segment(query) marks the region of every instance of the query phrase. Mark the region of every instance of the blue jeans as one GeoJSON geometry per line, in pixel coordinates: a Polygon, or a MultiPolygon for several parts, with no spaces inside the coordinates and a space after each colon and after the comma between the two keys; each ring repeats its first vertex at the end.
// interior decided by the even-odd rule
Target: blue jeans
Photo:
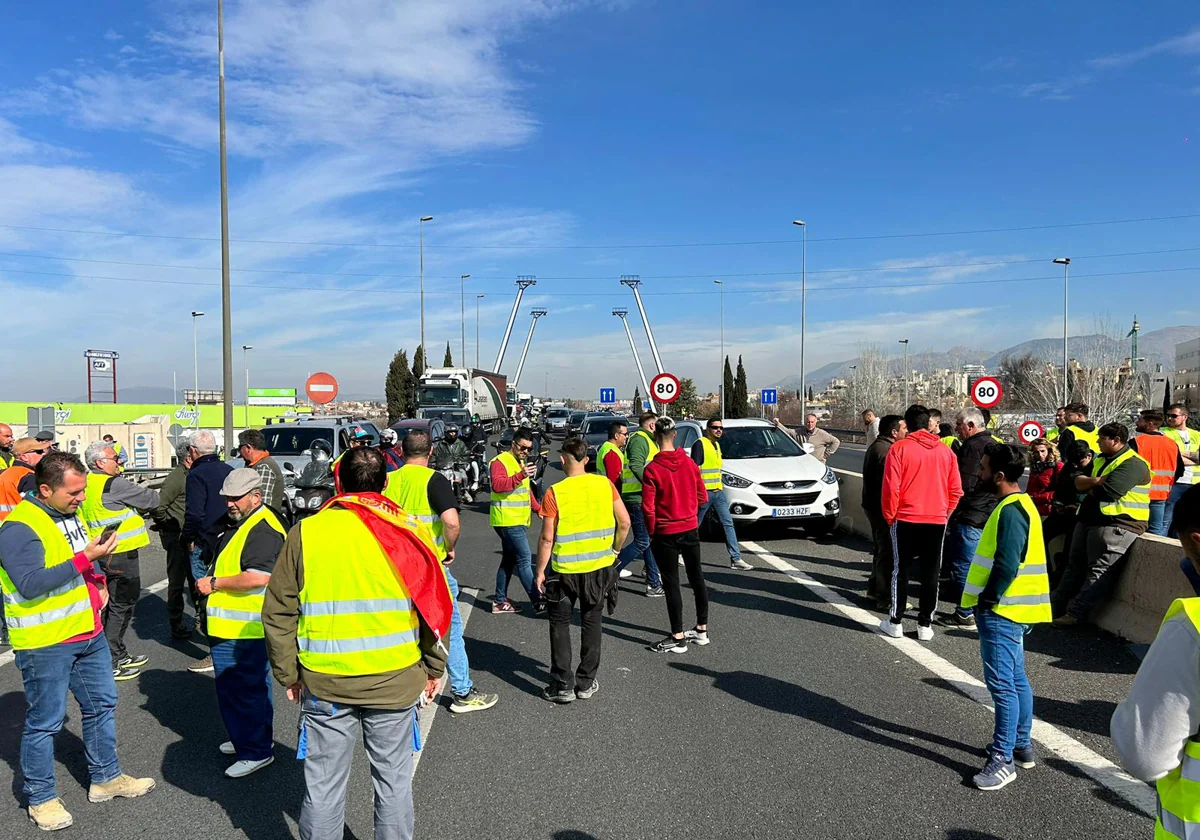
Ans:
{"type": "MultiPolygon", "coordinates": [[[[952,562],[952,577],[960,597],[967,581],[968,573],[982,535],[982,529],[967,525],[958,524],[949,529],[950,547],[952,562]]],[[[961,616],[969,616],[974,613],[974,609],[969,607],[956,606],[956,613],[961,616]]]]}
{"type": "Polygon", "coordinates": [[[644,558],[647,574],[647,582],[652,587],[661,586],[661,576],[650,547],[650,536],[646,526],[642,507],[640,503],[626,499],[624,503],[630,516],[633,540],[621,550],[618,556],[618,572],[635,560],[644,558]]]}
{"type": "Polygon", "coordinates": [[[23,679],[27,708],[20,750],[20,766],[24,777],[23,790],[29,805],[40,805],[57,797],[54,769],[54,736],[61,730],[67,711],[67,691],[75,696],[81,710],[84,748],[91,782],[96,785],[109,782],[121,774],[116,752],[115,712],[117,697],[110,654],[105,636],[101,633],[89,640],[15,652],[15,660],[23,679]]]}
{"type": "Polygon", "coordinates": [[[702,527],[706,513],[710,507],[715,510],[725,535],[726,546],[731,562],[735,562],[741,560],[740,550],[736,533],[729,509],[729,504],[721,488],[716,490],[708,490],[708,501],[699,508],[698,515],[698,522],[702,527]]]}
{"type": "Polygon", "coordinates": [[[454,604],[451,619],[449,635],[447,670],[452,691],[457,696],[468,695],[473,687],[463,634],[464,628],[458,605],[459,585],[449,567],[443,566],[454,604]]]}
{"type": "Polygon", "coordinates": [[[986,684],[995,705],[995,730],[990,750],[1011,761],[1014,749],[1031,747],[1031,731],[1033,715],[1033,694],[1025,672],[1023,639],[1030,627],[1000,616],[989,610],[980,610],[976,617],[986,684]]]}
{"type": "Polygon", "coordinates": [[[1167,528],[1167,535],[1172,537],[1177,536],[1176,529],[1174,526],[1173,515],[1175,506],[1178,501],[1193,485],[1176,482],[1173,486],[1164,507],[1163,518],[1167,528]]]}
{"type": "Polygon", "coordinates": [[[1167,536],[1168,521],[1166,518],[1166,507],[1169,500],[1151,500],[1149,504],[1149,519],[1147,533],[1160,536],[1167,536]]]}
{"type": "Polygon", "coordinates": [[[202,560],[203,550],[199,547],[194,546],[189,553],[189,560],[194,582],[208,575],[208,569],[202,560]]]}
{"type": "Polygon", "coordinates": [[[495,603],[505,603],[508,599],[507,591],[514,570],[532,601],[538,600],[534,585],[531,554],[526,526],[493,526],[501,540],[502,558],[496,579],[495,603]]]}
{"type": "Polygon", "coordinates": [[[210,637],[211,654],[213,659],[218,707],[226,729],[235,748],[237,760],[259,761],[273,756],[273,704],[270,666],[264,639],[242,639],[232,640],[210,637]]]}

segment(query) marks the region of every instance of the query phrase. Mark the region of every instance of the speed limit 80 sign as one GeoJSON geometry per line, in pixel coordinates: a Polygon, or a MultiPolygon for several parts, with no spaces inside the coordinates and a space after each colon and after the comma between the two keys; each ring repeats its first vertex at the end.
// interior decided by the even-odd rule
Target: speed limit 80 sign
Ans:
{"type": "Polygon", "coordinates": [[[1003,388],[999,380],[992,377],[982,377],[972,382],[970,396],[977,407],[991,409],[1000,403],[1003,395],[1003,388]]]}
{"type": "Polygon", "coordinates": [[[663,372],[655,377],[650,384],[652,399],[660,403],[674,403],[680,395],[680,380],[672,374],[663,372]]]}

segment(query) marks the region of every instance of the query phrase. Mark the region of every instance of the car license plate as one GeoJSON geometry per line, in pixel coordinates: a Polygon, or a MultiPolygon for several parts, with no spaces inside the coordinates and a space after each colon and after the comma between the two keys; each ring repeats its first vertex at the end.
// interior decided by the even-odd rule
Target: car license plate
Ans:
{"type": "Polygon", "coordinates": [[[777,517],[796,517],[809,515],[811,511],[811,507],[783,507],[772,509],[772,516],[777,517]]]}

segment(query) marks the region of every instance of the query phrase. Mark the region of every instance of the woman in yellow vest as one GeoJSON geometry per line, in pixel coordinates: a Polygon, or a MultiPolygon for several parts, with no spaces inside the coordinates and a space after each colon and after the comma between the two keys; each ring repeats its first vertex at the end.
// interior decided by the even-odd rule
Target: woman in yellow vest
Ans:
{"type": "Polygon", "coordinates": [[[551,682],[542,692],[543,699],[562,704],[592,697],[600,687],[596,679],[600,661],[603,611],[609,590],[616,585],[616,550],[622,545],[630,529],[629,516],[614,485],[602,474],[586,474],[587,446],[583,438],[569,438],[562,446],[561,462],[566,478],[549,489],[542,500],[542,526],[534,585],[544,593],[548,603],[551,649],[551,682]],[[579,601],[581,620],[580,664],[572,676],[571,622],[575,601],[579,601]]]}
{"type": "Polygon", "coordinates": [[[982,485],[991,486],[1000,501],[987,520],[964,586],[961,606],[974,609],[981,646],[985,680],[995,708],[995,729],[986,765],[972,780],[978,789],[990,791],[1001,789],[1016,778],[1016,767],[1032,768],[1036,762],[1032,743],[1033,695],[1024,668],[1024,638],[1032,624],[1051,622],[1050,593],[1040,516],[1031,498],[1020,490],[1018,482],[1025,470],[1025,455],[1018,447],[993,443],[986,448],[979,472],[982,485]]]}
{"type": "Polygon", "coordinates": [[[228,473],[220,490],[228,508],[229,525],[220,532],[214,551],[216,559],[213,574],[196,582],[201,594],[208,597],[206,611],[219,711],[231,739],[220,746],[221,753],[238,759],[225,772],[226,777],[241,778],[273,763],[273,712],[270,670],[261,617],[265,591],[288,529],[279,515],[264,503],[260,474],[252,468],[240,468],[228,473]]]}

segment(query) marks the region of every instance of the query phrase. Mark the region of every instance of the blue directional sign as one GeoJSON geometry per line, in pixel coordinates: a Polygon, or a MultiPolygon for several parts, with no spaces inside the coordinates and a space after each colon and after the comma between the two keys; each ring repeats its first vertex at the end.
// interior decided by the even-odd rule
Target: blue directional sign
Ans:
{"type": "Polygon", "coordinates": [[[643,411],[651,411],[651,404],[649,400],[642,400],[642,407],[643,411]]]}
{"type": "Polygon", "coordinates": [[[615,404],[616,400],[616,388],[600,388],[599,393],[599,402],[603,405],[608,405],[615,404]]]}
{"type": "Polygon", "coordinates": [[[777,389],[762,389],[760,401],[762,405],[778,405],[778,394],[777,389]]]}

